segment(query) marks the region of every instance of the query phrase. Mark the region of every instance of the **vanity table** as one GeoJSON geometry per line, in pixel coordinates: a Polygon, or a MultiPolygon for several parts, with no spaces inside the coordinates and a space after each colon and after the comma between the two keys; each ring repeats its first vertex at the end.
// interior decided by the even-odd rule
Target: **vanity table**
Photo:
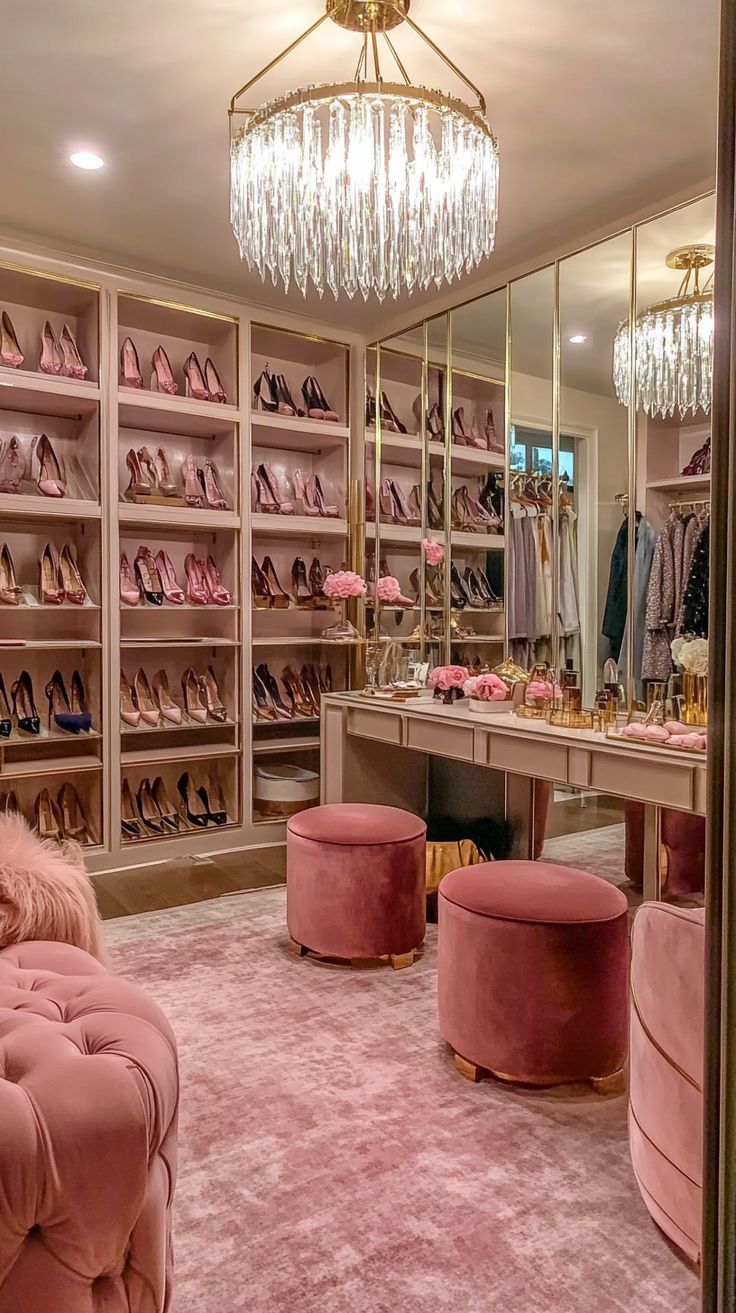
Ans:
{"type": "Polygon", "coordinates": [[[516,716],[501,702],[491,715],[475,715],[463,701],[447,707],[438,701],[389,702],[350,692],[323,696],[321,732],[322,760],[321,803],[356,801],[390,804],[425,813],[429,759],[436,756],[502,773],[505,816],[514,829],[514,857],[530,857],[533,831],[533,782],[535,778],[618,796],[645,804],[644,897],[651,900],[660,897],[659,846],[659,809],[667,807],[704,816],[706,797],[706,759],[702,756],[651,745],[641,746],[613,743],[598,731],[565,729],[516,716]]]}

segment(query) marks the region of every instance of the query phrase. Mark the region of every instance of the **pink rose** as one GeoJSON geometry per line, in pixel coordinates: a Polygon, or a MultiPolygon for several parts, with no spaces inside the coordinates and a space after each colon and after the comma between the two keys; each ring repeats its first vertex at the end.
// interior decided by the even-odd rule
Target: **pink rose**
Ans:
{"type": "Polygon", "coordinates": [[[362,577],[354,571],[342,570],[329,574],[323,585],[323,593],[328,597],[341,600],[363,596],[366,592],[366,584],[362,577]]]}
{"type": "Polygon", "coordinates": [[[429,686],[444,691],[454,688],[461,688],[468,677],[467,668],[458,666],[435,667],[429,677],[429,686]]]}
{"type": "Polygon", "coordinates": [[[471,676],[464,681],[463,686],[464,694],[468,697],[474,697],[478,696],[477,691],[480,676],[471,676]]]}
{"type": "Polygon", "coordinates": [[[423,539],[421,545],[427,563],[434,566],[440,565],[444,559],[444,549],[442,545],[430,539],[423,539]]]}
{"type": "Polygon", "coordinates": [[[376,589],[377,595],[380,600],[387,603],[394,603],[401,595],[401,587],[397,578],[392,576],[384,576],[379,579],[376,589]]]}
{"type": "Polygon", "coordinates": [[[508,686],[498,676],[491,672],[477,677],[476,689],[472,696],[482,701],[499,700],[507,700],[509,696],[508,686]]]}

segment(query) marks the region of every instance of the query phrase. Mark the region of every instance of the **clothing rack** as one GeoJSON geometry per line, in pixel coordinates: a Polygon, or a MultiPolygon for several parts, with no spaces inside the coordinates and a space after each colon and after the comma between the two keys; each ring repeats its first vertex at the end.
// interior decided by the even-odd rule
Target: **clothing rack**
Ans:
{"type": "Polygon", "coordinates": [[[698,511],[710,510],[710,498],[706,499],[678,501],[669,503],[668,510],[677,510],[687,508],[697,515],[698,511]]]}

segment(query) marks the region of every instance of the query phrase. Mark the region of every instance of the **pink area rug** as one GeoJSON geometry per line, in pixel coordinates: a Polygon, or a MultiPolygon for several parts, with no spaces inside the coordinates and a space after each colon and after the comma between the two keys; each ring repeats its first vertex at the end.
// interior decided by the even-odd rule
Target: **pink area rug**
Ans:
{"type": "Polygon", "coordinates": [[[167,1013],[179,1039],[183,1088],[176,1218],[176,1313],[518,1313],[698,1313],[698,1281],[670,1250],[648,1217],[628,1163],[625,1099],[604,1100],[583,1089],[528,1094],[487,1082],[474,1086],[456,1075],[436,1027],[435,927],[422,962],[407,970],[347,971],[298,960],[285,947],[283,889],[268,889],[184,908],[107,922],[104,931],[118,970],[150,991],[167,1013]]]}

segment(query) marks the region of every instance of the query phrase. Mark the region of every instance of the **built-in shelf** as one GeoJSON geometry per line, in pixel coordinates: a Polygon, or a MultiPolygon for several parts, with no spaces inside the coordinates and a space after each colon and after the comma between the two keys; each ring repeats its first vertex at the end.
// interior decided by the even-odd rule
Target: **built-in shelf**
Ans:
{"type": "MultiPolygon", "coordinates": [[[[452,547],[467,547],[482,553],[497,550],[503,550],[505,546],[504,534],[487,534],[458,530],[453,530],[451,536],[452,547]]],[[[415,545],[421,542],[422,532],[419,526],[387,524],[381,523],[380,530],[381,543],[400,545],[407,544],[415,545]]],[[[375,521],[366,524],[366,536],[370,539],[374,539],[376,535],[375,521]]],[[[443,530],[431,530],[436,535],[443,535],[443,530]]]]}
{"type": "Polygon", "coordinates": [[[71,418],[81,418],[91,413],[100,400],[100,388],[94,383],[29,371],[0,367],[0,410],[8,410],[48,417],[71,418]]]}
{"type": "Polygon", "coordinates": [[[348,426],[333,422],[312,420],[306,417],[288,417],[262,412],[251,412],[252,444],[257,447],[266,447],[299,452],[318,452],[341,446],[349,440],[350,430],[348,426]]]}
{"type": "Polygon", "coordinates": [[[99,503],[80,499],[52,498],[27,494],[6,494],[0,494],[0,517],[43,519],[50,521],[62,521],[82,519],[89,520],[98,520],[102,517],[99,503]]]}
{"type": "Polygon", "coordinates": [[[100,759],[91,755],[80,755],[75,757],[39,760],[35,759],[18,762],[6,762],[0,772],[0,782],[10,779],[18,779],[24,777],[36,777],[47,778],[70,773],[102,771],[103,765],[100,759]]]}
{"type": "Polygon", "coordinates": [[[9,737],[0,740],[0,750],[21,747],[25,749],[61,744],[86,743],[93,741],[99,741],[102,737],[101,733],[94,729],[78,735],[48,728],[43,723],[41,731],[38,735],[28,734],[14,730],[9,737]]]}
{"type": "Polygon", "coordinates": [[[238,408],[233,406],[201,401],[186,397],[133,389],[119,388],[119,427],[146,431],[172,433],[184,437],[215,437],[232,430],[232,426],[239,421],[240,415],[238,408]]]}
{"type": "Polygon", "coordinates": [[[320,748],[320,740],[319,736],[301,737],[292,736],[277,740],[255,740],[253,744],[253,755],[264,755],[288,752],[314,750],[320,748]]]}
{"type": "Polygon", "coordinates": [[[178,648],[184,650],[188,648],[203,648],[224,647],[233,648],[240,647],[239,640],[211,636],[205,637],[186,635],[177,639],[171,638],[146,637],[126,638],[121,639],[120,645],[122,649],[141,649],[178,648]]]}
{"type": "Polygon", "coordinates": [[[688,495],[700,492],[709,492],[711,485],[711,477],[708,473],[700,475],[683,475],[650,481],[646,486],[648,491],[654,491],[666,494],[684,493],[688,495]]]}
{"type": "Polygon", "coordinates": [[[64,650],[101,649],[102,645],[100,641],[81,638],[70,639],[26,640],[18,639],[0,640],[0,652],[16,650],[64,650]]]}
{"type": "Polygon", "coordinates": [[[505,640],[503,635],[479,635],[467,635],[460,637],[451,637],[451,644],[471,644],[475,645],[482,644],[504,644],[505,640]]]}
{"type": "Polygon", "coordinates": [[[348,528],[346,519],[261,513],[253,513],[251,517],[252,535],[262,535],[270,538],[279,537],[296,537],[304,539],[315,539],[327,537],[347,537],[348,528]]]}
{"type": "Polygon", "coordinates": [[[169,721],[162,721],[156,728],[142,723],[136,727],[132,727],[121,720],[120,729],[122,737],[156,736],[172,733],[183,732],[194,733],[199,735],[218,730],[226,730],[236,728],[236,722],[230,719],[223,722],[208,720],[205,724],[186,719],[180,724],[175,724],[169,721]]]}
{"type": "Polygon", "coordinates": [[[240,527],[240,516],[232,511],[203,508],[193,509],[188,507],[138,504],[122,501],[119,506],[119,521],[121,525],[128,525],[165,528],[170,527],[185,528],[194,535],[200,531],[206,531],[214,529],[235,531],[240,527]]]}
{"type": "MultiPolygon", "coordinates": [[[[289,723],[300,724],[317,724],[321,721],[319,716],[311,716],[307,717],[301,716],[291,717],[288,722],[283,720],[277,721],[267,721],[253,718],[253,726],[262,728],[275,729],[289,723]]],[[[273,742],[277,742],[274,738],[273,742]]]]}
{"type": "MultiPolygon", "coordinates": [[[[505,463],[504,455],[486,449],[469,447],[453,442],[450,447],[453,473],[482,474],[487,471],[503,471],[505,463]]],[[[414,435],[405,435],[382,431],[381,436],[381,446],[382,462],[386,464],[418,468],[421,459],[423,444],[421,437],[414,435]]],[[[431,439],[427,445],[428,456],[443,459],[445,443],[431,439]]],[[[375,445],[375,431],[367,431],[366,442],[371,445],[375,445]]]]}
{"type": "Polygon", "coordinates": [[[120,607],[121,614],[125,614],[155,616],[160,614],[187,613],[212,614],[231,613],[238,610],[237,604],[231,604],[220,606],[213,604],[204,605],[189,603],[178,604],[169,602],[165,599],[161,606],[149,604],[143,600],[137,605],[131,605],[121,602],[120,607]]]}
{"type": "Polygon", "coordinates": [[[164,746],[148,749],[132,749],[121,752],[121,762],[125,767],[146,766],[156,763],[186,762],[196,760],[218,759],[239,756],[241,749],[232,745],[203,744],[199,745],[164,747],[164,746]]]}
{"type": "Polygon", "coordinates": [[[128,849],[135,847],[143,847],[149,844],[189,838],[201,842],[203,836],[238,829],[240,825],[235,821],[228,821],[223,825],[209,824],[205,827],[194,826],[183,821],[178,831],[167,830],[161,834],[155,834],[146,830],[141,821],[143,832],[140,838],[132,838],[122,833],[121,838],[121,848],[128,849]]]}
{"type": "Polygon", "coordinates": [[[358,646],[364,641],[360,638],[343,640],[326,639],[320,636],[293,636],[265,637],[259,636],[252,639],[252,647],[274,647],[321,646],[343,647],[358,646]]]}

